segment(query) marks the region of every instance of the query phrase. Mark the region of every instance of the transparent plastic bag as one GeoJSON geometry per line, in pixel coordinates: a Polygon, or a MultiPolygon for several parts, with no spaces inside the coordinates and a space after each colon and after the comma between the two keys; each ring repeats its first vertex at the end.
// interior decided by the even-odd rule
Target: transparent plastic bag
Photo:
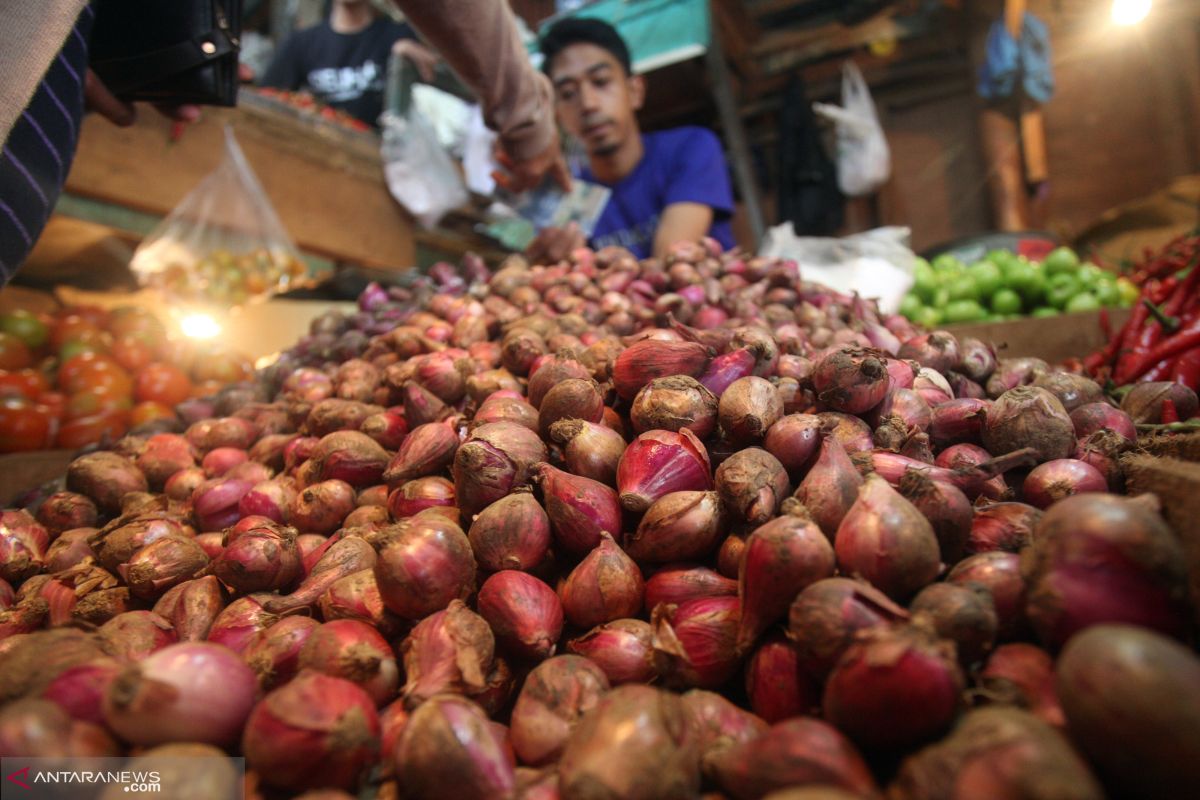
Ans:
{"type": "Polygon", "coordinates": [[[131,268],[141,285],[155,287],[171,299],[230,307],[263,300],[274,294],[309,283],[307,268],[240,148],[229,126],[225,127],[225,152],[221,164],[192,189],[139,247],[132,258],[131,268]]]}
{"type": "Polygon", "coordinates": [[[842,106],[814,102],[813,111],[836,124],[838,183],[843,194],[853,197],[871,195],[889,179],[891,170],[889,146],[878,118],[875,106],[862,73],[854,62],[846,61],[842,69],[842,106]]]}
{"type": "Polygon", "coordinates": [[[425,228],[433,228],[445,213],[466,203],[469,198],[466,188],[455,164],[439,143],[435,132],[417,111],[411,108],[405,116],[387,112],[381,116],[382,132],[381,150],[386,182],[390,192],[425,228]]]}

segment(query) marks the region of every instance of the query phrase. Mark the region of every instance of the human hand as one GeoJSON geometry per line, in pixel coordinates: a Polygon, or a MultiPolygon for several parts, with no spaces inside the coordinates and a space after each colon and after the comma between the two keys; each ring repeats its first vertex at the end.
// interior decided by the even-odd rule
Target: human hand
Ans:
{"type": "MultiPolygon", "coordinates": [[[[134,104],[118,99],[92,70],[88,69],[85,76],[84,87],[84,98],[85,110],[97,113],[119,127],[128,127],[133,125],[137,118],[137,111],[134,104]]],[[[162,103],[157,103],[153,106],[164,116],[176,122],[193,122],[200,118],[200,106],[190,104],[173,105],[162,103]]]]}
{"type": "Polygon", "coordinates": [[[392,45],[392,53],[397,56],[405,58],[414,64],[417,70],[418,74],[424,81],[429,82],[434,79],[435,69],[442,59],[435,52],[413,39],[399,39],[392,45]]]}
{"type": "Polygon", "coordinates": [[[586,240],[577,223],[573,222],[562,228],[546,228],[539,232],[532,242],[526,247],[525,254],[528,261],[533,264],[551,264],[566,259],[572,251],[586,245],[586,240]]]}
{"type": "Polygon", "coordinates": [[[494,154],[496,159],[506,171],[493,171],[492,176],[498,185],[514,193],[518,193],[540,185],[546,176],[550,175],[558,186],[565,192],[571,189],[571,176],[558,142],[554,140],[545,150],[527,159],[518,160],[506,153],[498,142],[494,154]]]}

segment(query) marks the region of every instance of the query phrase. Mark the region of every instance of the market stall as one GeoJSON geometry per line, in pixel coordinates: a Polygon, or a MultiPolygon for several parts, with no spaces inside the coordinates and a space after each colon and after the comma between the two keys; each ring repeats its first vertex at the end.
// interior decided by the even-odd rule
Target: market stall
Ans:
{"type": "MultiPolygon", "coordinates": [[[[420,235],[383,185],[377,142],[254,100],[233,111],[209,111],[178,138],[152,117],[123,130],[89,119],[59,215],[81,200],[160,216],[153,231],[126,230],[123,263],[138,291],[71,285],[70,274],[101,248],[110,217],[74,231],[84,245],[40,244],[52,290],[0,290],[0,752],[9,781],[87,774],[100,798],[142,793],[211,799],[610,800],[1088,800],[1186,797],[1200,776],[1200,231],[1189,224],[1195,179],[1183,179],[1090,225],[1086,235],[987,228],[916,249],[904,225],[830,236],[780,217],[758,250],[702,235],[636,256],[624,246],[572,246],[560,259],[467,246],[480,232],[437,227],[455,256],[418,268],[420,235]],[[192,219],[193,197],[230,163],[267,210],[258,229],[282,229],[280,249],[187,246],[171,225],[192,219]],[[322,283],[294,264],[314,255],[355,264],[322,283]]],[[[817,51],[859,52],[865,31],[951,37],[942,17],[901,4],[758,1],[709,5],[718,18],[781,28],[729,60],[780,64],[779,39],[808,42],[815,74],[833,74],[817,51]]],[[[666,60],[716,52],[705,15],[666,60]]],[[[645,4],[599,2],[569,13],[622,16],[645,4]]],[[[201,214],[223,234],[258,211],[201,214]]],[[[534,24],[551,18],[549,3],[514,3],[534,24]]],[[[917,170],[897,147],[889,155],[901,176],[917,170]]],[[[854,88],[870,83],[861,70],[837,67],[854,88]]]]}

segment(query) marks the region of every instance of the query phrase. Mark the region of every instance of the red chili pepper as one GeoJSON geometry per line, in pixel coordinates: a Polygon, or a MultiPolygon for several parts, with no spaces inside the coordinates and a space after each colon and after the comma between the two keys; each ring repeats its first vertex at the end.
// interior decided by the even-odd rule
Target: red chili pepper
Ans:
{"type": "Polygon", "coordinates": [[[1160,421],[1163,424],[1168,424],[1175,423],[1180,421],[1178,412],[1172,399],[1164,399],[1161,410],[1160,421]]]}
{"type": "Polygon", "coordinates": [[[1183,384],[1196,391],[1200,391],[1200,347],[1184,353],[1177,358],[1172,367],[1169,379],[1183,384]]]}
{"type": "Polygon", "coordinates": [[[1165,381],[1169,380],[1171,370],[1174,365],[1174,359],[1164,359],[1153,366],[1141,375],[1137,377],[1138,382],[1152,382],[1165,381]]]}
{"type": "Polygon", "coordinates": [[[1193,322],[1146,352],[1135,355],[1124,364],[1125,369],[1121,370],[1122,365],[1118,364],[1118,372],[1114,377],[1118,384],[1124,384],[1138,377],[1154,364],[1200,346],[1200,319],[1193,322]]]}
{"type": "Polygon", "coordinates": [[[1099,314],[1099,323],[1102,333],[1106,340],[1112,340],[1113,336],[1112,325],[1107,307],[1101,307],[1099,314]]]}

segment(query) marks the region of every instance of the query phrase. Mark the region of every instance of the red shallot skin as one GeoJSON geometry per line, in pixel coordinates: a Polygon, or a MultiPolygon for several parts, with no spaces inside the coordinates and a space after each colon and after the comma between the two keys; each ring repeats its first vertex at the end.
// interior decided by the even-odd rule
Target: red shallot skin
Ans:
{"type": "Polygon", "coordinates": [[[820,685],[801,667],[795,647],[781,634],[774,634],[765,638],[747,661],[745,672],[746,691],[752,711],[768,723],[773,724],[789,718],[811,714],[820,702],[820,685]]]}
{"type": "Polygon", "coordinates": [[[299,672],[301,651],[313,632],[322,624],[310,617],[296,615],[282,618],[253,637],[243,652],[243,658],[255,673],[261,690],[269,691],[288,682],[299,672]]]}
{"type": "Polygon", "coordinates": [[[898,354],[900,359],[911,359],[918,362],[923,367],[946,373],[950,371],[959,363],[962,353],[958,339],[952,334],[945,331],[935,331],[908,339],[903,343],[898,354]]]}
{"type": "Polygon", "coordinates": [[[518,492],[500,499],[487,507],[474,518],[467,535],[480,568],[490,571],[513,569],[529,571],[543,562],[549,550],[551,539],[550,521],[543,507],[530,492],[518,492]]]}
{"type": "Polygon", "coordinates": [[[780,461],[793,479],[801,476],[816,459],[822,438],[820,427],[820,420],[816,415],[796,413],[784,416],[769,428],[764,438],[763,447],[780,461]]]}
{"type": "Polygon", "coordinates": [[[754,447],[735,452],[717,467],[714,482],[723,503],[733,516],[749,524],[762,524],[774,517],[780,505],[788,495],[790,486],[787,472],[779,460],[764,449],[754,447]]]}
{"type": "Polygon", "coordinates": [[[634,532],[625,537],[624,549],[633,558],[644,563],[656,563],[705,558],[715,550],[728,528],[724,505],[716,492],[682,491],[667,494],[655,501],[649,508],[634,532]]]}
{"type": "Polygon", "coordinates": [[[632,401],[643,387],[655,379],[675,375],[698,376],[702,374],[711,360],[712,354],[708,348],[696,342],[669,342],[644,340],[631,345],[619,354],[614,362],[612,376],[614,387],[622,398],[632,401]]]}
{"type": "Polygon", "coordinates": [[[954,647],[914,624],[905,627],[877,628],[863,633],[846,651],[826,682],[822,704],[825,718],[866,749],[876,750],[904,749],[936,737],[950,727],[959,710],[964,680],[956,661],[954,647]]]}
{"type": "Polygon", "coordinates": [[[593,662],[577,655],[561,655],[546,660],[533,669],[526,678],[513,709],[510,733],[515,754],[522,764],[540,766],[557,762],[573,730],[583,715],[596,706],[600,699],[610,688],[606,674],[593,662]]]}
{"type": "Polygon", "coordinates": [[[967,553],[999,551],[1017,553],[1032,541],[1034,530],[1043,515],[1042,511],[1026,503],[1010,502],[999,502],[976,506],[967,546],[967,553]]]}
{"type": "Polygon", "coordinates": [[[589,658],[603,670],[612,686],[630,683],[650,683],[658,677],[658,669],[653,650],[653,630],[649,623],[636,619],[619,619],[595,627],[580,637],[567,641],[566,648],[569,652],[589,658]]]}
{"type": "Polygon", "coordinates": [[[1044,510],[1066,497],[1088,492],[1108,492],[1108,482],[1104,475],[1095,467],[1084,461],[1068,458],[1063,458],[1045,462],[1034,468],[1026,477],[1022,485],[1022,496],[1029,504],[1044,510]]]}
{"type": "Polygon", "coordinates": [[[0,513],[0,578],[14,584],[18,584],[42,570],[47,549],[50,543],[50,532],[24,510],[6,510],[0,513]]]}
{"type": "Polygon", "coordinates": [[[687,601],[679,605],[660,605],[654,609],[651,620],[654,630],[654,645],[659,671],[669,685],[690,688],[717,689],[734,676],[741,662],[736,646],[740,603],[736,597],[714,597],[687,601]]]}
{"type": "Polygon", "coordinates": [[[351,681],[363,688],[378,707],[394,700],[399,684],[399,668],[391,647],[374,627],[358,620],[341,619],[327,622],[310,632],[299,654],[298,665],[300,669],[310,669],[351,681]]]}
{"type": "Polygon", "coordinates": [[[1076,437],[1082,441],[1098,431],[1107,430],[1119,435],[1131,445],[1137,441],[1136,425],[1127,413],[1104,402],[1096,402],[1082,405],[1073,410],[1070,414],[1076,437]]]}
{"type": "Polygon", "coordinates": [[[1038,463],[1068,457],[1075,449],[1075,433],[1074,426],[1066,410],[1058,399],[1048,391],[1037,387],[1021,386],[1008,391],[995,400],[987,412],[982,431],[982,441],[987,450],[996,454],[1008,453],[1027,447],[1035,448],[1038,463]]]}
{"type": "Polygon", "coordinates": [[[714,393],[691,376],[675,375],[654,380],[639,391],[630,409],[630,418],[635,432],[640,433],[650,430],[666,430],[677,431],[686,426],[703,440],[716,428],[717,420],[718,398],[714,393]]]}
{"type": "Polygon", "coordinates": [[[529,482],[535,465],[546,461],[548,454],[545,445],[535,432],[512,422],[496,422],[477,427],[456,452],[453,470],[457,502],[466,519],[478,513],[489,505],[529,482]]]}
{"type": "Polygon", "coordinates": [[[932,584],[919,592],[909,606],[914,615],[924,615],[940,637],[955,643],[958,656],[963,667],[968,668],[982,660],[994,645],[998,624],[993,600],[986,588],[977,584],[964,586],[941,582],[932,584]]]}
{"type": "Polygon", "coordinates": [[[55,493],[46,498],[37,511],[36,520],[55,536],[71,529],[95,527],[98,519],[98,509],[91,499],[78,493],[64,491],[55,493]]]}
{"type": "Polygon", "coordinates": [[[855,502],[863,480],[839,441],[831,436],[826,436],[822,442],[818,459],[796,490],[794,497],[800,501],[827,537],[832,541],[842,521],[855,502]]]}
{"type": "Polygon", "coordinates": [[[832,410],[846,413],[859,414],[866,412],[879,404],[887,393],[889,386],[889,378],[884,355],[876,351],[850,347],[844,347],[830,351],[816,362],[811,380],[821,403],[832,410]]]}
{"type": "Polygon", "coordinates": [[[946,582],[970,587],[973,583],[983,586],[991,594],[998,621],[997,641],[1003,642],[1021,638],[1028,633],[1028,622],[1025,611],[1026,599],[1026,583],[1021,573],[1021,557],[1014,553],[991,551],[970,556],[956,564],[946,576],[946,582]]]}
{"type": "Polygon", "coordinates": [[[740,445],[747,445],[760,442],[770,428],[784,416],[783,401],[773,384],[762,377],[750,376],[735,381],[721,394],[718,407],[718,415],[722,431],[730,441],[740,445]]]}
{"type": "Polygon", "coordinates": [[[737,800],[751,800],[764,797],[787,787],[815,784],[841,788],[857,797],[877,797],[878,790],[871,772],[862,756],[851,741],[833,726],[816,718],[800,717],[774,724],[761,735],[726,749],[713,757],[711,770],[719,786],[737,800]]]}
{"type": "Polygon", "coordinates": [[[711,465],[706,448],[694,434],[685,428],[678,432],[650,431],[639,435],[624,451],[618,465],[616,477],[621,506],[630,511],[643,512],[664,495],[677,491],[707,491],[713,488],[711,465]]]}
{"type": "Polygon", "coordinates": [[[489,577],[480,588],[477,601],[478,611],[492,628],[500,647],[520,658],[532,661],[541,661],[553,655],[563,627],[563,609],[558,597],[552,588],[532,575],[514,570],[504,570],[489,577]]]}
{"type": "Polygon", "coordinates": [[[560,791],[563,797],[695,797],[700,789],[699,751],[695,735],[688,727],[686,714],[679,696],[650,686],[628,685],[611,690],[578,722],[567,743],[559,764],[560,791]]]}
{"type": "Polygon", "coordinates": [[[922,471],[911,469],[904,474],[898,487],[902,495],[920,511],[930,523],[938,542],[940,556],[943,563],[954,564],[960,560],[966,551],[971,535],[973,521],[977,518],[976,510],[963,492],[956,487],[946,483],[930,480],[922,471]]]}
{"type": "Polygon", "coordinates": [[[515,784],[514,767],[482,709],[466,698],[444,695],[432,699],[413,710],[401,734],[393,755],[395,772],[407,796],[419,800],[433,800],[446,796],[447,787],[453,786],[453,796],[469,800],[483,800],[510,796],[515,784]]]}
{"type": "Polygon", "coordinates": [[[569,574],[559,590],[566,618],[576,627],[589,628],[619,619],[637,616],[643,606],[644,581],[640,569],[607,533],[602,533],[600,542],[569,574]]]}
{"type": "Polygon", "coordinates": [[[611,428],[584,420],[564,420],[551,425],[550,437],[563,448],[565,465],[569,471],[577,475],[595,480],[609,486],[615,486],[618,465],[627,445],[621,434],[611,428]]]}
{"type": "Polygon", "coordinates": [[[446,609],[427,616],[415,626],[400,648],[407,680],[402,689],[402,696],[409,708],[414,708],[435,695],[444,692],[475,695],[488,689],[488,676],[494,661],[495,638],[486,621],[459,600],[453,600],[446,609]]]}
{"type": "Polygon", "coordinates": [[[907,622],[909,613],[873,587],[863,582],[841,577],[819,580],[799,593],[789,609],[788,628],[789,638],[796,646],[800,663],[815,680],[823,681],[861,631],[907,622]]]}
{"type": "Polygon", "coordinates": [[[1053,657],[1040,647],[1025,643],[1010,643],[999,646],[991,653],[979,675],[979,697],[987,702],[1015,706],[1028,710],[1044,722],[1061,730],[1065,728],[1066,722],[1056,689],[1053,657]]]}
{"type": "Polygon", "coordinates": [[[1119,623],[1139,625],[1183,640],[1187,635],[1188,624],[1185,561],[1180,542],[1162,518],[1151,495],[1130,499],[1107,494],[1080,494],[1057,502],[1044,514],[1035,530],[1033,545],[1021,553],[1021,572],[1028,584],[1026,612],[1040,641],[1053,652],[1083,628],[1100,623],[1119,623]]]}
{"type": "Polygon", "coordinates": [[[380,593],[388,609],[403,618],[417,620],[444,608],[453,600],[467,598],[475,589],[476,563],[467,537],[457,525],[443,517],[425,511],[381,532],[375,574],[380,593]]]}
{"type": "Polygon", "coordinates": [[[678,604],[688,600],[704,597],[725,596],[736,596],[738,589],[738,581],[725,577],[709,568],[697,564],[681,563],[674,563],[663,566],[645,581],[645,606],[651,610],[660,603],[673,603],[678,604]]]}
{"type": "Polygon", "coordinates": [[[689,730],[696,736],[703,775],[710,780],[715,780],[714,766],[720,754],[732,747],[752,740],[762,735],[769,725],[761,718],[735,705],[723,696],[707,690],[693,689],[683,694],[681,698],[689,730]]]}
{"type": "Polygon", "coordinates": [[[599,543],[601,535],[606,532],[614,536],[620,534],[622,522],[621,505],[616,491],[603,483],[568,473],[544,463],[534,467],[536,481],[542,490],[545,508],[558,547],[571,554],[586,554],[599,543]]]}

